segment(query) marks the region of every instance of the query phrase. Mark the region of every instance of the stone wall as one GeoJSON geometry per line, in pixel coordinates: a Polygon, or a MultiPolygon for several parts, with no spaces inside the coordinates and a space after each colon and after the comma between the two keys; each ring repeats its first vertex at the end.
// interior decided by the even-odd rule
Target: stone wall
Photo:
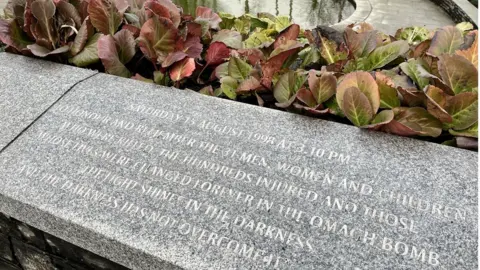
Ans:
{"type": "Polygon", "coordinates": [[[114,270],[128,270],[126,268],[106,259],[51,235],[36,229],[26,224],[0,213],[0,270],[67,270],[114,270]]]}

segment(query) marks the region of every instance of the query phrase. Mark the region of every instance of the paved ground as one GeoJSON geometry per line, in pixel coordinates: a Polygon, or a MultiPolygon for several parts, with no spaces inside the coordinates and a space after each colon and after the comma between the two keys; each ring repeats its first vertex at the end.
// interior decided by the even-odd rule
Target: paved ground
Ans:
{"type": "Polygon", "coordinates": [[[372,6],[372,11],[365,21],[373,25],[378,29],[390,34],[394,34],[397,29],[402,27],[414,25],[425,26],[430,29],[434,29],[440,26],[455,24],[449,16],[443,9],[429,0],[368,0],[372,6]]]}
{"type": "MultiPolygon", "coordinates": [[[[433,29],[437,27],[446,25],[453,24],[453,21],[446,12],[429,0],[355,0],[357,3],[357,10],[354,14],[355,16],[351,19],[355,21],[365,21],[372,24],[378,29],[390,34],[394,34],[397,29],[402,27],[414,25],[425,26],[433,29]]],[[[6,4],[8,0],[0,0],[0,9],[2,10],[1,14],[3,14],[3,8],[6,4]]]]}

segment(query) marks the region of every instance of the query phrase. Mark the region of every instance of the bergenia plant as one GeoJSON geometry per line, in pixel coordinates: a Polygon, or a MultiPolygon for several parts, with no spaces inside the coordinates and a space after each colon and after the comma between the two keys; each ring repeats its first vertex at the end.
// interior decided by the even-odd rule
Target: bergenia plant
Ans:
{"type": "Polygon", "coordinates": [[[306,31],[287,17],[261,13],[256,16],[248,14],[238,17],[224,13],[216,13],[207,7],[197,7],[195,14],[186,14],[170,0],[10,0],[4,10],[5,16],[0,21],[0,42],[6,45],[6,51],[99,70],[110,74],[158,84],[192,89],[207,95],[222,97],[327,119],[350,123],[364,129],[372,129],[405,136],[411,136],[465,148],[477,148],[478,128],[478,31],[468,22],[431,31],[423,27],[412,26],[399,29],[393,37],[377,31],[366,22],[347,26],[342,33],[325,25],[306,31]]]}

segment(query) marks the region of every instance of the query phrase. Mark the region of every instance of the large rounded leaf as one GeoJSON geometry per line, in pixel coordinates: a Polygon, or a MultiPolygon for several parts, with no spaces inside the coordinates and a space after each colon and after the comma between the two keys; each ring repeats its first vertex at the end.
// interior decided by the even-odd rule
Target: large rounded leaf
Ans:
{"type": "Polygon", "coordinates": [[[230,30],[220,30],[218,33],[213,36],[212,43],[215,42],[222,42],[229,47],[235,49],[241,49],[242,47],[242,37],[240,33],[236,31],[230,30]]]}
{"type": "Polygon", "coordinates": [[[173,81],[179,81],[183,79],[192,75],[194,70],[195,70],[195,60],[192,58],[186,58],[183,60],[178,62],[171,68],[170,72],[170,76],[173,81]]]}
{"type": "Polygon", "coordinates": [[[229,76],[242,81],[248,78],[252,69],[252,67],[246,62],[236,57],[232,57],[229,62],[228,69],[229,76]]]}
{"type": "Polygon", "coordinates": [[[329,99],[335,94],[337,81],[336,77],[332,74],[325,73],[318,77],[315,70],[310,70],[308,77],[308,82],[310,90],[314,97],[316,104],[321,104],[329,99]]]}
{"type": "Polygon", "coordinates": [[[114,35],[116,31],[120,25],[122,21],[122,17],[120,13],[114,3],[110,0],[90,0],[88,7],[88,12],[92,25],[99,31],[106,35],[114,35]]]}
{"type": "Polygon", "coordinates": [[[462,93],[452,97],[448,97],[446,102],[445,111],[449,113],[454,120],[450,123],[443,124],[446,129],[452,128],[456,130],[462,130],[467,128],[471,126],[478,121],[478,93],[462,93]]]}
{"type": "Polygon", "coordinates": [[[451,88],[456,95],[463,92],[471,92],[478,88],[478,72],[476,67],[469,61],[465,58],[459,55],[449,55],[446,54],[439,56],[439,63],[438,61],[439,72],[445,84],[451,88]]]}
{"type": "Polygon", "coordinates": [[[215,42],[210,44],[209,48],[208,48],[206,57],[207,65],[218,65],[224,62],[229,58],[230,54],[230,50],[224,43],[220,42],[215,42]]]}
{"type": "Polygon", "coordinates": [[[372,119],[374,114],[372,107],[367,96],[363,93],[356,87],[350,87],[345,90],[343,98],[342,108],[345,115],[354,125],[358,127],[368,125],[372,119]]]}
{"type": "Polygon", "coordinates": [[[428,54],[436,56],[439,56],[443,54],[453,54],[461,45],[464,41],[461,31],[457,27],[453,26],[446,26],[436,31],[432,40],[431,45],[428,51],[428,54]]]}
{"type": "Polygon", "coordinates": [[[387,132],[403,136],[411,136],[415,135],[437,137],[442,133],[442,123],[437,119],[430,114],[423,108],[419,107],[408,108],[402,107],[392,109],[395,115],[394,120],[387,124],[384,128],[387,132]]]}
{"type": "Polygon", "coordinates": [[[274,87],[273,92],[275,98],[279,103],[283,103],[290,102],[292,98],[296,93],[303,85],[305,81],[304,77],[291,70],[290,71],[282,75],[277,82],[274,87]]]}
{"type": "Polygon", "coordinates": [[[97,33],[88,39],[88,40],[85,46],[82,51],[81,51],[76,55],[72,58],[69,59],[69,62],[79,67],[85,67],[89,65],[93,64],[99,61],[97,45],[98,40],[102,34],[98,33],[97,33]]]}
{"type": "Polygon", "coordinates": [[[131,77],[131,73],[129,71],[120,60],[116,45],[115,40],[112,36],[108,35],[104,35],[99,38],[97,45],[98,51],[98,55],[104,67],[106,72],[110,74],[128,78],[131,77]]]}
{"type": "Polygon", "coordinates": [[[470,47],[466,49],[462,50],[458,50],[457,49],[456,54],[462,56],[468,60],[476,67],[478,67],[478,30],[476,30],[469,33],[469,36],[474,36],[474,41],[470,47]]]}
{"type": "Polygon", "coordinates": [[[388,64],[404,54],[410,49],[409,45],[407,41],[399,40],[377,48],[366,58],[359,62],[359,68],[368,71],[377,69],[382,67],[388,64]]]}
{"type": "Polygon", "coordinates": [[[346,75],[342,78],[337,88],[337,92],[336,99],[337,97],[337,102],[342,110],[344,111],[343,104],[344,94],[346,90],[351,87],[356,87],[366,96],[369,101],[372,108],[374,114],[378,111],[380,104],[380,96],[378,88],[374,78],[367,72],[360,71],[356,72],[353,72],[346,75]]]}
{"type": "Polygon", "coordinates": [[[31,3],[31,11],[33,15],[37,20],[37,23],[35,29],[36,34],[38,39],[40,38],[48,40],[53,47],[56,42],[57,33],[54,29],[54,22],[53,18],[55,14],[56,10],[56,6],[52,0],[38,0],[31,3]]]}
{"type": "Polygon", "coordinates": [[[392,110],[384,110],[382,111],[376,115],[369,125],[363,126],[361,127],[364,128],[368,128],[376,130],[385,125],[391,122],[394,118],[394,114],[392,110]]]}
{"type": "Polygon", "coordinates": [[[447,96],[440,88],[430,85],[425,89],[425,93],[427,98],[427,108],[428,112],[444,123],[448,122],[448,123],[452,122],[452,118],[448,112],[443,108],[446,106],[448,94],[447,96]]]}
{"type": "Polygon", "coordinates": [[[156,61],[162,62],[170,52],[174,51],[176,41],[178,37],[177,34],[178,30],[177,30],[169,19],[154,17],[150,19],[142,26],[139,38],[139,46],[141,50],[145,56],[153,61],[158,60],[156,61]]]}

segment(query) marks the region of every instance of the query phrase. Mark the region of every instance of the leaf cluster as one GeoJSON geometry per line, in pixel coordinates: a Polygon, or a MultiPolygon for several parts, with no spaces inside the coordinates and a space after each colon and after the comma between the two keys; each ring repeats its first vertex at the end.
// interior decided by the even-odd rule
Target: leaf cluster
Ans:
{"type": "Polygon", "coordinates": [[[107,73],[163,85],[194,89],[206,95],[217,96],[310,115],[350,123],[361,128],[378,130],[403,136],[414,136],[467,148],[477,148],[478,128],[478,33],[471,24],[463,23],[430,31],[422,27],[409,27],[398,30],[394,36],[383,34],[365,22],[347,26],[343,33],[328,27],[320,26],[311,30],[305,30],[285,17],[262,13],[237,17],[224,13],[216,13],[205,7],[197,7],[195,14],[184,14],[181,9],[169,0],[10,0],[4,11],[5,17],[0,20],[0,42],[7,44],[6,51],[36,56],[81,67],[95,68],[107,73]]]}

